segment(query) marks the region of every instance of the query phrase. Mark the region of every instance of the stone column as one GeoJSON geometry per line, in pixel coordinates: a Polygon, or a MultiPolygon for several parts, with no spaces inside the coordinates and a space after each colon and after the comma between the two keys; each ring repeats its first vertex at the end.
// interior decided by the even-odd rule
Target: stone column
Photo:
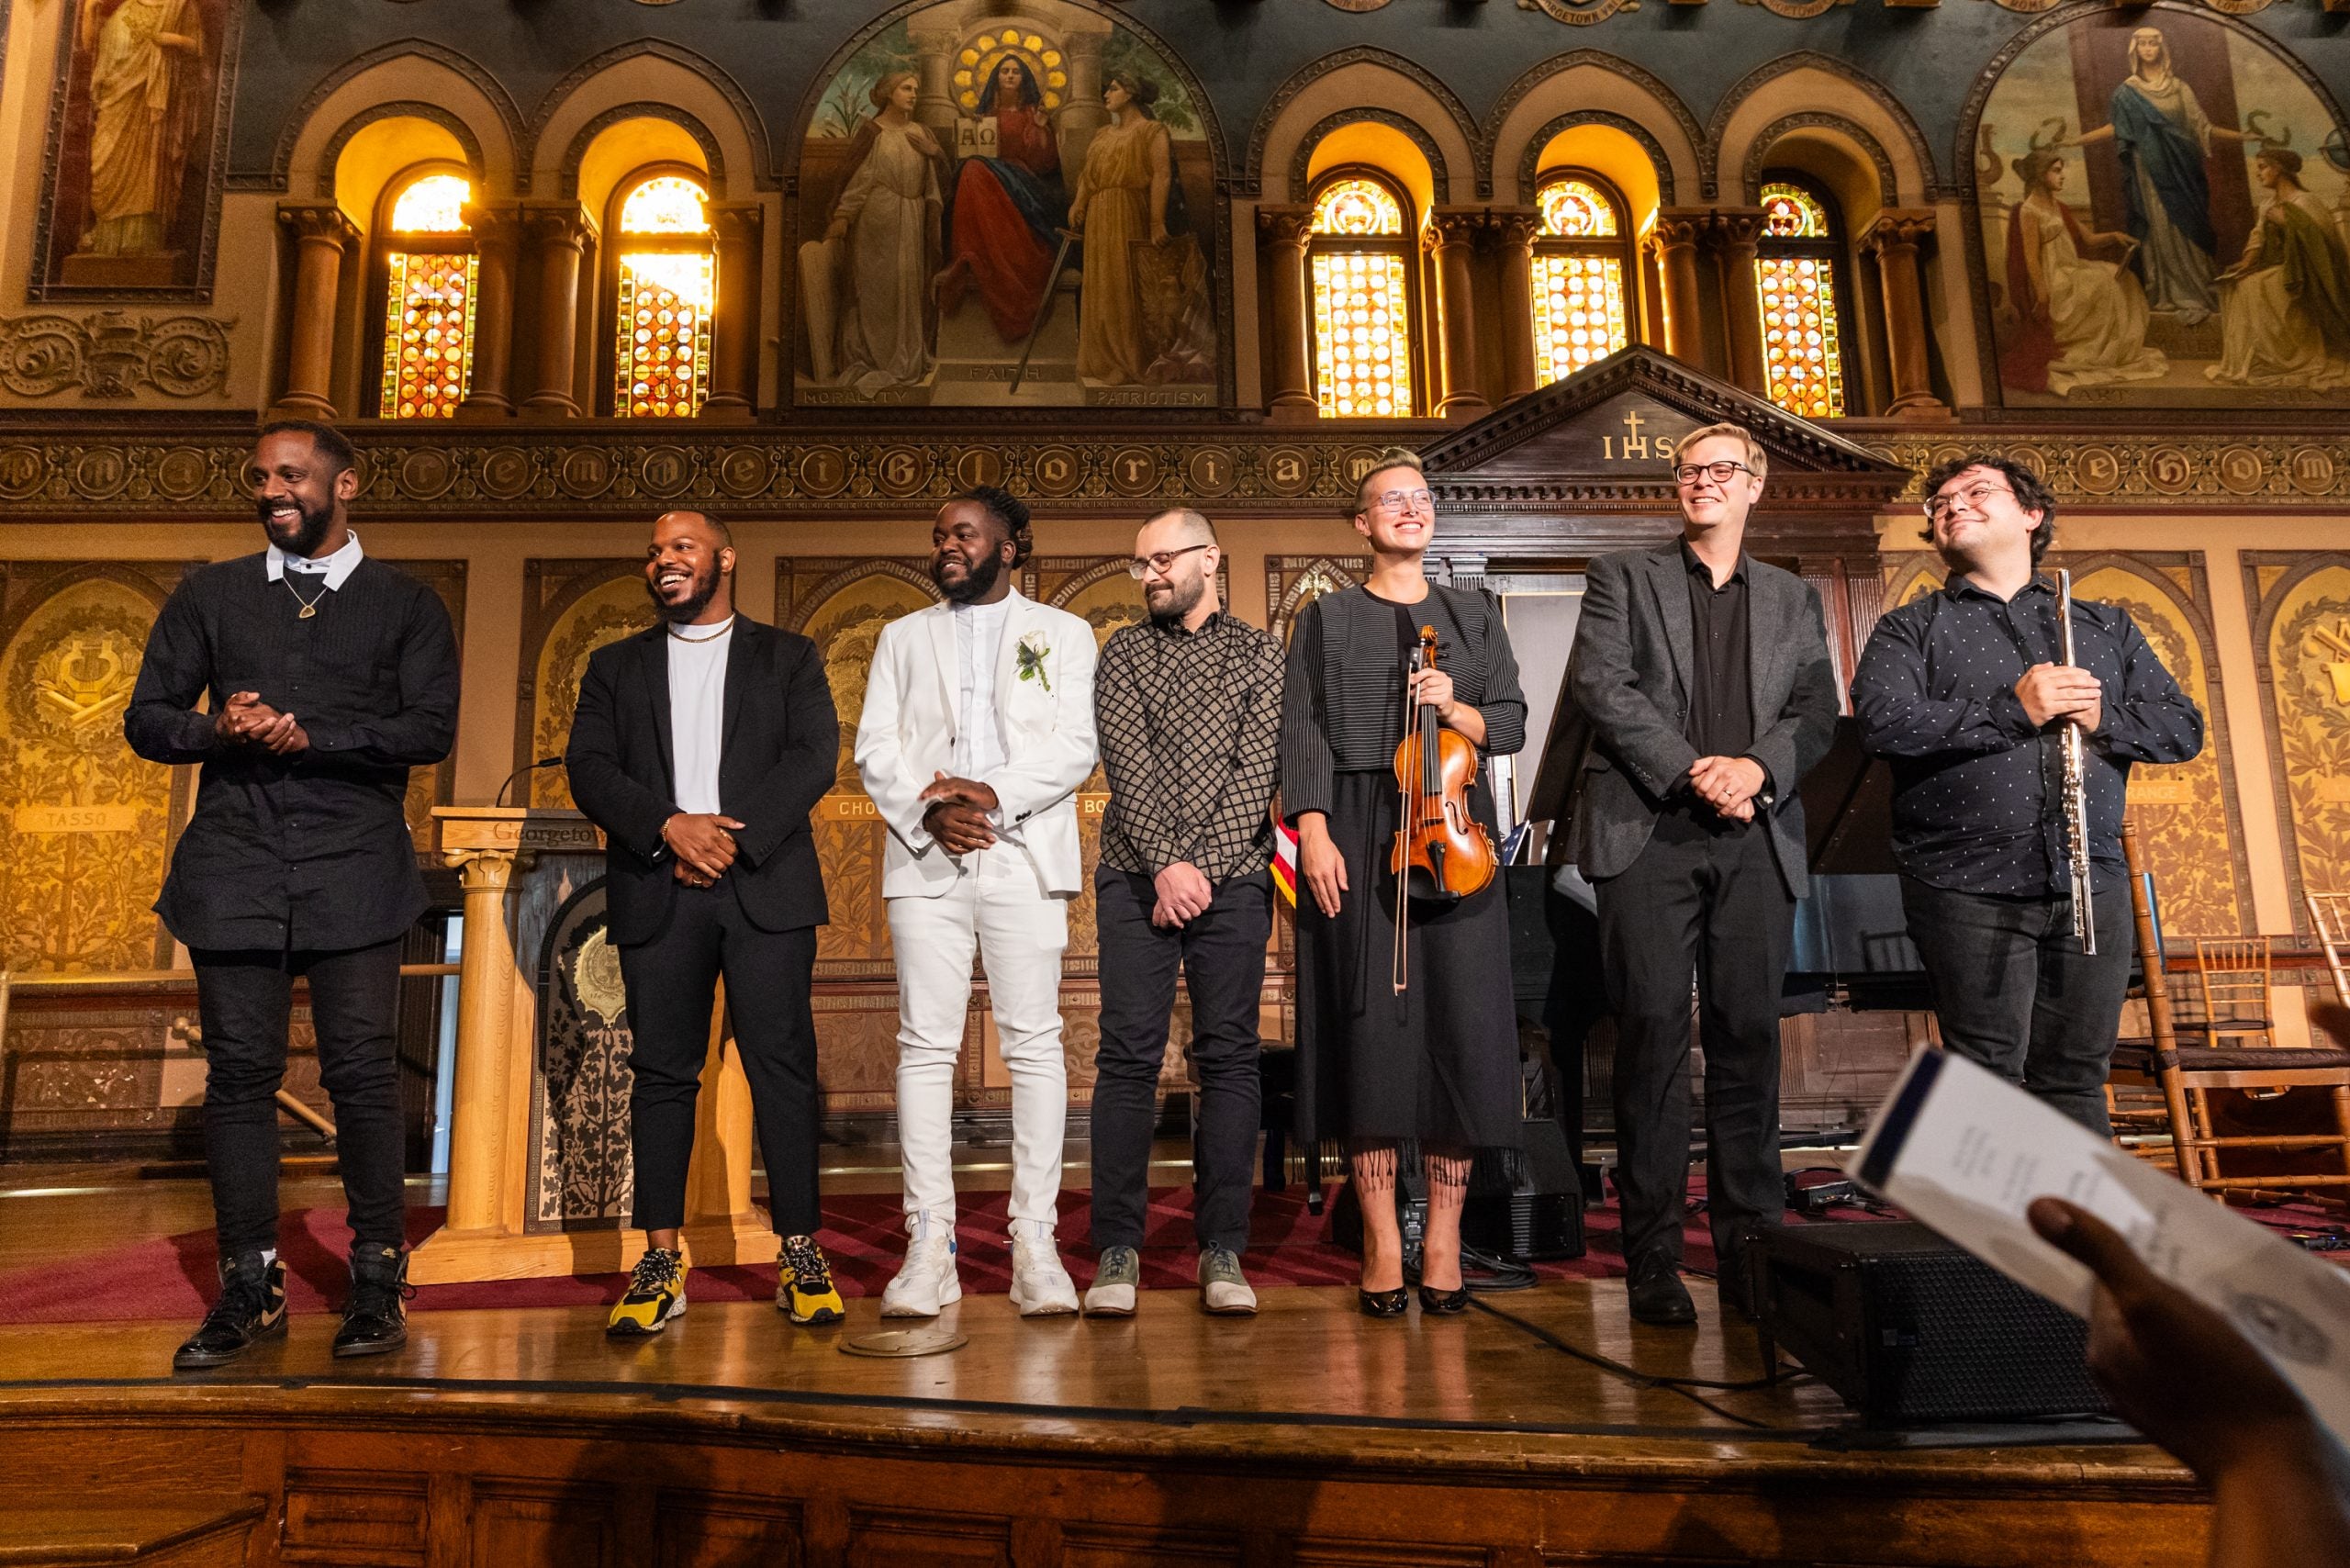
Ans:
{"type": "Polygon", "coordinates": [[[585,251],[597,238],[597,227],[575,201],[528,203],[523,209],[538,267],[539,289],[534,388],[523,404],[524,409],[543,418],[577,418],[582,411],[574,394],[576,350],[580,300],[581,268],[585,251]]]}
{"type": "MultiPolygon", "coordinates": [[[[908,20],[909,38],[916,48],[919,83],[914,118],[936,134],[951,158],[954,154],[956,122],[961,113],[952,81],[957,34],[952,25],[940,26],[934,13],[924,13],[908,20]]],[[[856,112],[865,113],[866,106],[859,104],[856,112]]]]}
{"type": "Polygon", "coordinates": [[[510,418],[514,411],[511,392],[511,359],[515,268],[520,242],[520,215],[514,206],[469,205],[462,216],[473,233],[478,262],[476,291],[471,375],[467,394],[455,414],[460,420],[492,420],[510,418]]]}
{"type": "Polygon", "coordinates": [[[297,248],[285,387],[273,412],[329,422],[338,417],[331,398],[337,309],[344,250],[359,239],[359,231],[335,203],[282,203],[277,213],[280,227],[293,236],[297,248]]]}
{"type": "Polygon", "coordinates": [[[1707,354],[1697,271],[1700,242],[1708,215],[1702,209],[1668,209],[1660,210],[1648,242],[1657,256],[1662,289],[1668,353],[1693,367],[1718,375],[1722,367],[1707,354]]]}
{"type": "Polygon", "coordinates": [[[1532,274],[1533,245],[1540,228],[1539,212],[1532,208],[1495,208],[1490,218],[1501,247],[1503,386],[1504,399],[1514,399],[1533,391],[1539,382],[1535,347],[1532,274]]]}
{"type": "Polygon", "coordinates": [[[444,860],[461,874],[465,939],[460,966],[458,1033],[453,1102],[452,1154],[446,1228],[457,1232],[491,1231],[501,1223],[506,1142],[510,1131],[519,1137],[522,1114],[510,1104],[514,952],[507,918],[507,898],[520,851],[507,847],[470,847],[444,852],[444,860]]]}
{"type": "Polygon", "coordinates": [[[1717,208],[1708,226],[1719,263],[1730,379],[1741,388],[1761,397],[1768,397],[1755,262],[1764,215],[1762,208],[1717,208]]]}
{"type": "Polygon", "coordinates": [[[1951,418],[1951,410],[1933,395],[1930,383],[1930,349],[1919,260],[1919,244],[1935,230],[1933,210],[1886,208],[1882,211],[1861,239],[1863,252],[1874,254],[1880,270],[1885,325],[1892,382],[1892,398],[1886,412],[1896,417],[1940,419],[1951,418]]]}
{"type": "Polygon", "coordinates": [[[1108,37],[1106,28],[1102,33],[1072,32],[1065,38],[1068,82],[1065,104],[1056,119],[1065,174],[1071,193],[1092,140],[1110,121],[1109,112],[1103,105],[1103,48],[1108,37]]]}
{"type": "Polygon", "coordinates": [[[747,422],[754,419],[757,359],[756,328],[763,278],[759,254],[764,209],[756,203],[712,204],[707,208],[716,234],[716,287],[713,322],[711,390],[699,417],[717,422],[747,422]]]}
{"type": "Polygon", "coordinates": [[[1270,419],[1277,422],[1311,421],[1319,416],[1309,360],[1306,251],[1311,230],[1312,209],[1303,207],[1259,207],[1256,216],[1263,250],[1259,298],[1270,320],[1271,351],[1265,371],[1270,419]]]}
{"type": "Polygon", "coordinates": [[[1437,208],[1423,242],[1434,252],[1438,266],[1438,391],[1429,411],[1439,419],[1466,422],[1490,410],[1491,405],[1483,391],[1476,335],[1472,267],[1475,234],[1483,222],[1483,208],[1437,208]]]}

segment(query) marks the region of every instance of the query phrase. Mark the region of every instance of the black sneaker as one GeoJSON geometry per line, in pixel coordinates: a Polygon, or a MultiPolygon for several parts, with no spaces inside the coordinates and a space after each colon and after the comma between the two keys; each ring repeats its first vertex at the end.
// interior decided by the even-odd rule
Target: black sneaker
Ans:
{"type": "Polygon", "coordinates": [[[351,1294],[332,1346],[332,1354],[339,1358],[385,1353],[399,1349],[407,1340],[404,1302],[415,1293],[406,1282],[407,1254],[398,1248],[385,1246],[354,1246],[351,1258],[352,1282],[351,1294]]]}
{"type": "Polygon", "coordinates": [[[222,1365],[235,1359],[259,1339],[284,1334],[286,1326],[285,1262],[265,1259],[262,1251],[254,1250],[222,1259],[219,1264],[221,1295],[194,1335],[178,1349],[173,1359],[174,1371],[198,1370],[222,1365]]]}

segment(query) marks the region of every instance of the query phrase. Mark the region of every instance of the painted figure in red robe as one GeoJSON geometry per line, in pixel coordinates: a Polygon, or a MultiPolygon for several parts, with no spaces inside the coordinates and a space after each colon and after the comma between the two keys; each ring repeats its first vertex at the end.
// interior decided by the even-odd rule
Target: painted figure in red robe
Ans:
{"type": "Polygon", "coordinates": [[[948,263],[936,279],[941,314],[953,315],[974,284],[1000,337],[1011,344],[1025,339],[1042,300],[1069,200],[1063,185],[1057,135],[1036,79],[1024,61],[1008,54],[997,68],[978,103],[979,114],[996,118],[996,154],[967,158],[957,168],[948,215],[948,263]]]}

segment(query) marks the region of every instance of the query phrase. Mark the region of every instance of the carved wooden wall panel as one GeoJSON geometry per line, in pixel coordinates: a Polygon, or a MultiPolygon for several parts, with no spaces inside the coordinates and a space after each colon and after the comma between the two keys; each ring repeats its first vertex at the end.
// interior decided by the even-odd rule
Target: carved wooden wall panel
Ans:
{"type": "MultiPolygon", "coordinates": [[[[521,690],[517,712],[514,767],[562,753],[567,744],[580,678],[594,650],[653,624],[655,617],[635,559],[533,559],[525,563],[521,690]]],[[[529,774],[523,804],[566,809],[574,805],[564,769],[551,768],[529,774]]]]}
{"type": "Polygon", "coordinates": [[[2325,551],[2244,552],[2240,554],[2262,692],[2262,710],[2289,886],[2294,930],[2309,930],[2303,894],[2350,890],[2350,554],[2325,551]]]}

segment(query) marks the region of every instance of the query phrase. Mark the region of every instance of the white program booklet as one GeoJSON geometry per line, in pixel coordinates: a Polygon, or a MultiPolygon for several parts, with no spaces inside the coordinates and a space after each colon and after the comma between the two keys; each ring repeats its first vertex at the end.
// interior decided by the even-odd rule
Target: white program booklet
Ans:
{"type": "Polygon", "coordinates": [[[2226,1316],[2257,1345],[2336,1435],[2350,1442],[2350,1274],[2233,1213],[2170,1174],[2143,1162],[1964,1057],[1927,1047],[1913,1057],[1861,1146],[1852,1171],[1862,1184],[2031,1289],[2086,1317],[2095,1282],[2087,1268],[2038,1238],[2025,1215],[2026,1205],[2043,1194],[2063,1198],[2098,1216],[2120,1231],[2154,1272],[2226,1316]]]}

